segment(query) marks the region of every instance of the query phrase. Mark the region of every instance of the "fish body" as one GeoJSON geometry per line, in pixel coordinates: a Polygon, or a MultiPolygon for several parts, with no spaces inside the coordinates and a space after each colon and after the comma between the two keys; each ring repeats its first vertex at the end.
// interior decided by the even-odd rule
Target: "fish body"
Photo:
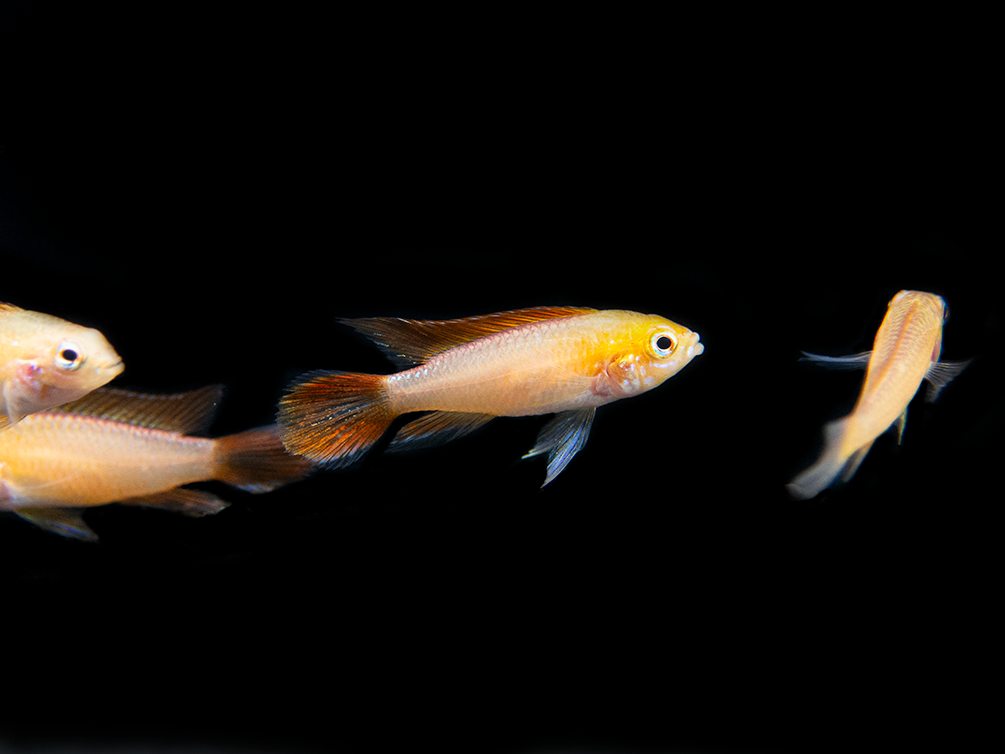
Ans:
{"type": "Polygon", "coordinates": [[[84,539],[96,538],[74,509],[120,502],[162,507],[191,515],[203,515],[220,511],[227,503],[204,491],[177,489],[184,484],[215,479],[253,492],[264,492],[307,475],[311,464],[284,452],[276,427],[265,427],[217,439],[188,436],[185,432],[204,428],[219,397],[219,388],[213,387],[190,393],[174,395],[146,395],[101,388],[81,400],[58,409],[32,414],[0,435],[0,510],[12,511],[33,522],[61,534],[84,539]]]}
{"type": "Polygon", "coordinates": [[[808,360],[836,368],[866,367],[866,376],[858,399],[851,414],[825,427],[825,447],[818,461],[795,478],[788,486],[790,493],[801,500],[814,497],[840,477],[845,481],[853,475],[876,439],[896,422],[901,436],[906,422],[907,408],[925,378],[933,384],[928,395],[929,401],[970,362],[940,362],[943,327],[946,311],[945,301],[940,296],[926,292],[902,290],[893,297],[875,338],[872,350],[855,356],[834,358],[805,354],[808,360]]]}
{"type": "Polygon", "coordinates": [[[450,439],[465,434],[496,416],[558,414],[545,428],[528,456],[549,452],[549,472],[545,484],[553,480],[585,442],[596,407],[653,389],[677,372],[704,349],[697,333],[662,317],[621,310],[598,310],[568,307],[540,307],[447,321],[418,321],[390,318],[343,320],[378,343],[403,370],[387,376],[336,372],[313,372],[296,382],[280,402],[279,421],[287,449],[336,468],[354,462],[380,437],[397,415],[421,411],[434,412],[404,426],[390,446],[393,450],[450,439]]]}
{"type": "Polygon", "coordinates": [[[124,370],[121,358],[98,330],[77,325],[47,314],[23,310],[10,304],[0,303],[0,430],[21,420],[24,416],[72,401],[107,383],[124,370]]]}

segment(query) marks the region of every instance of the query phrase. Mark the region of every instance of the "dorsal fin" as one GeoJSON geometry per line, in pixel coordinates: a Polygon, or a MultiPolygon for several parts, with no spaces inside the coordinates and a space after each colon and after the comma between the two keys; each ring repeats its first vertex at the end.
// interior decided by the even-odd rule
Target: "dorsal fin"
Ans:
{"type": "Polygon", "coordinates": [[[338,320],[372,339],[399,367],[411,367],[447,350],[491,334],[530,323],[579,315],[596,311],[590,308],[574,307],[535,307],[451,320],[430,320],[426,321],[387,317],[348,319],[338,320]]]}
{"type": "Polygon", "coordinates": [[[223,388],[219,385],[213,385],[190,392],[173,394],[146,394],[114,388],[98,388],[80,399],[50,410],[54,412],[64,412],[121,422],[153,429],[189,434],[204,432],[212,423],[223,388]]]}
{"type": "Polygon", "coordinates": [[[0,302],[0,312],[5,312],[12,313],[25,311],[23,309],[15,305],[7,303],[0,302]]]}

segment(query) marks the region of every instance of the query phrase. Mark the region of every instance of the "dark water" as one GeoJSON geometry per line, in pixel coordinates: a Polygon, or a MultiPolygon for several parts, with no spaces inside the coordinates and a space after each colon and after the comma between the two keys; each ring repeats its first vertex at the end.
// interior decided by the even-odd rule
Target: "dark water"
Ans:
{"type": "Polygon", "coordinates": [[[257,497],[212,486],[234,505],[211,520],[112,506],[87,514],[101,545],[62,541],[5,514],[0,520],[6,703],[3,728],[12,744],[32,742],[167,742],[265,750],[389,750],[418,741],[477,751],[779,751],[965,742],[986,724],[991,705],[975,691],[989,660],[1002,418],[999,241],[986,234],[991,202],[979,185],[985,158],[980,109],[950,87],[900,86],[862,72],[703,64],[683,78],[673,65],[580,65],[554,78],[497,64],[462,73],[447,59],[420,71],[333,51],[321,39],[281,54],[269,44],[214,45],[195,61],[162,40],[151,53],[139,34],[123,57],[97,64],[85,53],[41,74],[49,26],[22,10],[18,70],[0,135],[0,299],[100,328],[127,363],[119,385],[164,393],[220,382],[228,387],[214,435],[268,423],[286,382],[308,368],[390,371],[379,353],[334,320],[353,316],[456,317],[548,303],[657,312],[699,331],[706,352],[656,392],[600,410],[588,446],[545,491],[543,459],[522,461],[543,419],[499,419],[466,441],[410,456],[371,455],[361,466],[257,497]],[[798,364],[799,350],[839,355],[868,349],[887,302],[902,287],[939,292],[951,305],[942,357],[976,360],[932,405],[913,402],[902,446],[883,436],[851,484],[808,503],[788,499],[783,484],[816,457],[822,425],[850,409],[862,376],[798,364]]]}

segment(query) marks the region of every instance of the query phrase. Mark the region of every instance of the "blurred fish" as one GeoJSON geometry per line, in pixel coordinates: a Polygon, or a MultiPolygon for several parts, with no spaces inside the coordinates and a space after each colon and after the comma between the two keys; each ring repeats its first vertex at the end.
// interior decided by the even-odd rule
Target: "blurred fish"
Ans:
{"type": "Polygon", "coordinates": [[[308,475],[311,463],[285,452],[274,425],[216,439],[192,437],[186,434],[204,430],[212,419],[222,389],[214,386],[188,393],[168,395],[146,395],[104,387],[67,406],[30,415],[0,435],[0,510],[12,511],[43,528],[62,535],[87,540],[97,539],[76,509],[115,502],[157,507],[195,516],[217,513],[228,504],[207,491],[177,488],[183,484],[214,479],[259,494],[308,475]]]}
{"type": "Polygon", "coordinates": [[[545,485],[553,481],[586,442],[597,406],[654,389],[704,351],[698,334],[662,317],[626,311],[563,307],[539,307],[445,321],[414,321],[391,317],[340,320],[375,341],[403,371],[389,375],[318,371],[304,375],[280,401],[279,418],[283,441],[290,451],[335,468],[353,463],[378,440],[398,415],[419,411],[433,411],[403,427],[392,442],[391,450],[427,445],[462,436],[495,417],[558,413],[541,431],[535,445],[524,458],[548,452],[548,470],[545,485]]]}
{"type": "Polygon", "coordinates": [[[902,290],[893,297],[875,338],[873,350],[848,357],[833,357],[805,354],[805,359],[833,368],[867,368],[865,380],[858,400],[851,414],[825,426],[825,447],[819,459],[787,485],[791,495],[801,499],[812,498],[831,485],[840,474],[843,482],[851,478],[877,438],[897,422],[899,443],[906,424],[908,405],[925,379],[932,384],[925,399],[934,401],[941,389],[964,369],[970,362],[940,362],[943,325],[947,309],[943,297],[925,292],[902,290]]]}
{"type": "Polygon", "coordinates": [[[25,310],[10,304],[0,303],[0,430],[21,420],[24,416],[74,400],[107,383],[124,370],[122,359],[99,331],[74,324],[50,315],[25,310]]]}

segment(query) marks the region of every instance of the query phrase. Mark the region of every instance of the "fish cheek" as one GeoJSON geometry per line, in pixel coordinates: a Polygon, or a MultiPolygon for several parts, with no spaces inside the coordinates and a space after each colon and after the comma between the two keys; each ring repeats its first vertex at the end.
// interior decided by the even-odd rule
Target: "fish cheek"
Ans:
{"type": "Polygon", "coordinates": [[[603,373],[603,381],[598,374],[594,382],[595,386],[602,381],[606,393],[600,393],[594,388],[594,393],[615,398],[630,397],[639,394],[655,384],[647,368],[649,360],[633,353],[629,352],[614,356],[608,363],[603,373]]]}
{"type": "Polygon", "coordinates": [[[15,369],[15,375],[20,387],[24,390],[33,393],[40,393],[45,385],[41,381],[45,373],[44,369],[33,362],[20,362],[15,369]]]}

